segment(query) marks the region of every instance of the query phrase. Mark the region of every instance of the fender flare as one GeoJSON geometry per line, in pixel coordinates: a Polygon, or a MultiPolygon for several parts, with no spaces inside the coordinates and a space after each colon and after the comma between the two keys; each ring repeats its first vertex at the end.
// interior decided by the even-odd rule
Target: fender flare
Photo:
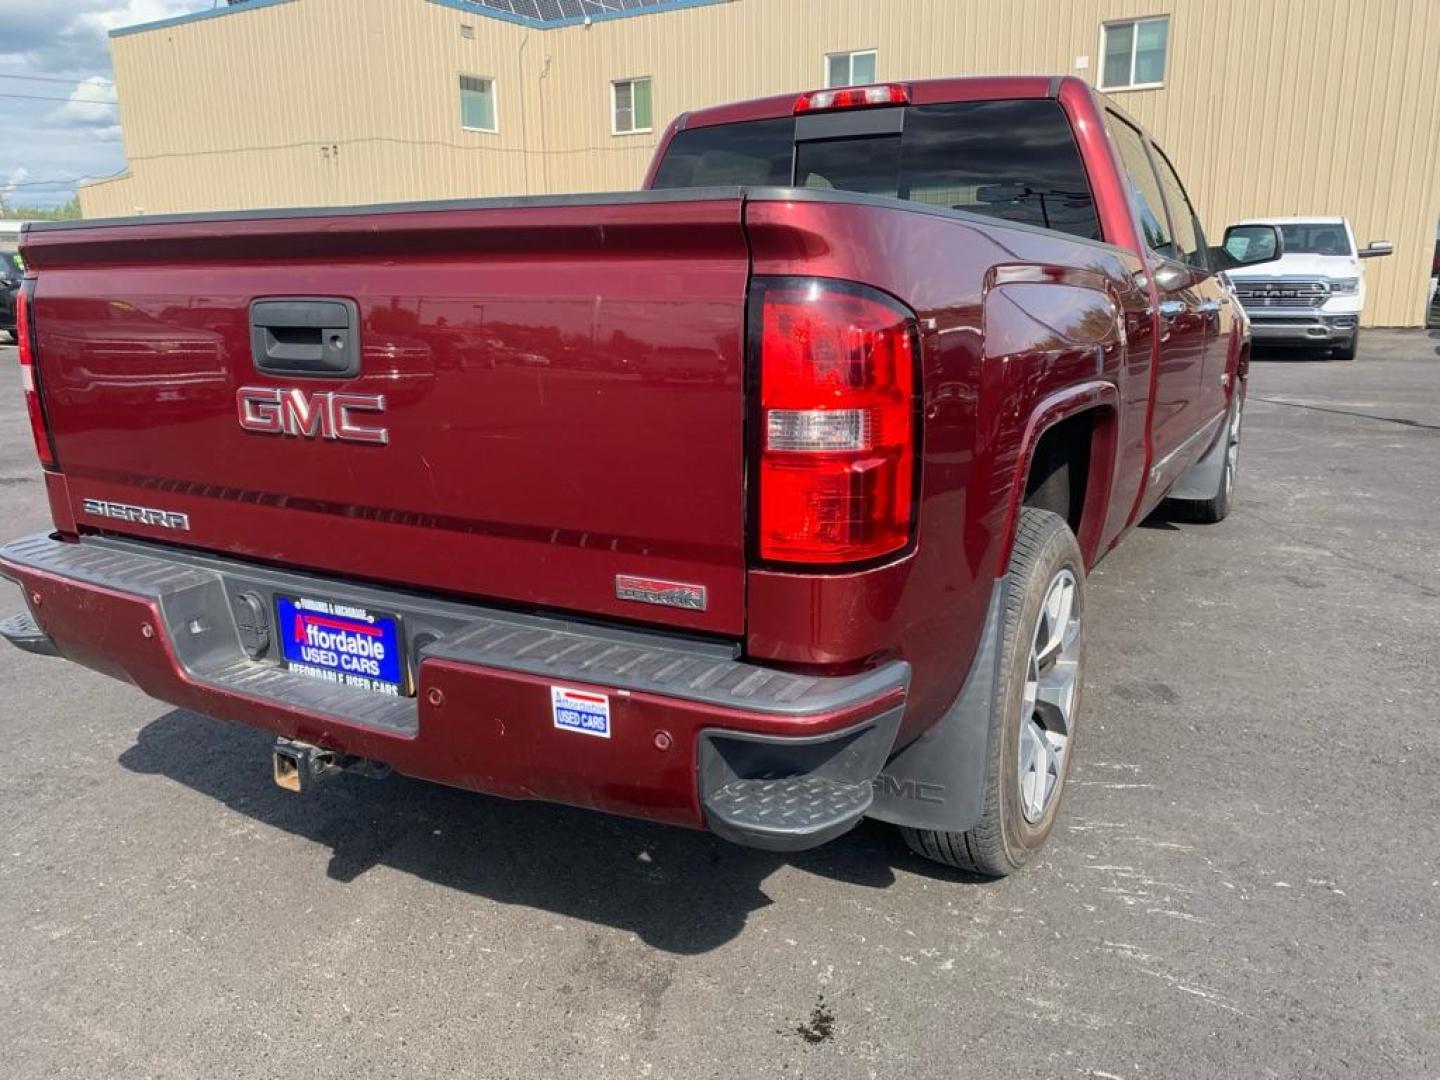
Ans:
{"type": "Polygon", "coordinates": [[[1099,454],[1092,452],[1090,464],[1091,484],[1087,486],[1087,498],[1098,497],[1100,501],[1087,511],[1078,540],[1086,566],[1092,566],[1099,551],[1100,534],[1107,516],[1114,475],[1116,442],[1114,429],[1120,414],[1119,391],[1114,383],[1097,379],[1071,386],[1041,399],[1032,410],[1027,420],[1020,451],[1017,456],[1001,532],[998,566],[1002,575],[1009,560],[1035,450],[1044,434],[1062,421],[1085,412],[1098,411],[1107,413],[1111,422],[1103,440],[1097,444],[1099,454]],[[1098,485],[1092,483],[1098,475],[1104,482],[1098,485]]]}

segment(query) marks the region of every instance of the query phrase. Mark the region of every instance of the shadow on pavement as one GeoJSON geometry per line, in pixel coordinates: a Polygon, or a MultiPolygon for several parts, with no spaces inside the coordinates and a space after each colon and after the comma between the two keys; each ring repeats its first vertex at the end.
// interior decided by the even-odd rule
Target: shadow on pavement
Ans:
{"type": "Polygon", "coordinates": [[[1173,511],[1163,502],[1139,523],[1138,527],[1147,530],[1170,531],[1180,531],[1180,527],[1175,523],[1175,519],[1171,516],[1173,511]]]}
{"type": "Polygon", "coordinates": [[[784,864],[862,888],[883,889],[894,883],[896,868],[950,881],[983,882],[913,856],[894,829],[867,821],[849,835],[813,851],[784,856],[737,847],[711,835],[550,804],[508,801],[395,776],[381,782],[343,775],[309,795],[296,796],[277,789],[270,780],[270,735],[175,709],[146,725],[118,761],[132,772],[163,775],[261,823],[324,845],[332,852],[327,874],[336,881],[351,882],[373,866],[384,865],[438,884],[506,904],[519,904],[633,932],[653,947],[677,954],[697,954],[719,947],[740,934],[750,913],[771,903],[760,884],[784,864]]]}
{"type": "Polygon", "coordinates": [[[1252,346],[1251,362],[1306,363],[1325,364],[1332,363],[1339,364],[1350,362],[1336,360],[1329,355],[1328,348],[1307,347],[1302,345],[1290,346],[1261,345],[1257,343],[1252,346]]]}

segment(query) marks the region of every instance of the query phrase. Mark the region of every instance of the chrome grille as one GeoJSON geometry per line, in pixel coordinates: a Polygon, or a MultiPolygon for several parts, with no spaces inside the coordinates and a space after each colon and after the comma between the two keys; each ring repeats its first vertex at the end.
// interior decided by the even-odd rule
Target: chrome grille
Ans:
{"type": "Polygon", "coordinates": [[[1324,304],[1330,298],[1330,288],[1327,280],[1311,278],[1236,280],[1232,278],[1235,294],[1247,311],[1259,311],[1279,309],[1315,308],[1324,304]]]}

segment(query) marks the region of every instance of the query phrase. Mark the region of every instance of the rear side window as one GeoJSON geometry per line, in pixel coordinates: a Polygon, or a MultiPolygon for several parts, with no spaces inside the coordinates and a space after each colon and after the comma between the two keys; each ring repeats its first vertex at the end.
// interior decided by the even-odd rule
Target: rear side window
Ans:
{"type": "Polygon", "coordinates": [[[1102,237],[1090,187],[1068,120],[1057,101],[1032,99],[918,106],[907,108],[902,134],[888,133],[794,143],[794,118],[725,125],[678,133],[655,176],[654,188],[734,184],[788,185],[859,192],[905,199],[1097,239],[1102,237]]]}
{"type": "Polygon", "coordinates": [[[1109,117],[1111,133],[1120,157],[1132,206],[1140,224],[1146,246],[1156,253],[1168,258],[1176,257],[1159,182],[1145,147],[1143,138],[1137,129],[1112,113],[1109,117]]]}
{"type": "Polygon", "coordinates": [[[1176,257],[1188,264],[1202,270],[1210,269],[1203,233],[1198,218],[1178,176],[1168,158],[1155,146],[1157,164],[1161,184],[1169,210],[1175,238],[1176,257]]]}
{"type": "Polygon", "coordinates": [[[24,274],[18,254],[0,251],[0,281],[12,282],[20,280],[24,274]]]}
{"type": "Polygon", "coordinates": [[[656,189],[735,185],[790,186],[795,123],[791,116],[779,119],[754,121],[700,128],[678,132],[671,141],[651,186],[656,189]]]}

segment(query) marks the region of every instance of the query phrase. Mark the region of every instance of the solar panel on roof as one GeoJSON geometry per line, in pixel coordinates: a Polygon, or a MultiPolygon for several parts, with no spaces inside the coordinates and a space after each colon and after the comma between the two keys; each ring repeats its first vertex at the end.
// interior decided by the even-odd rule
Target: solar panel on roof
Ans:
{"type": "Polygon", "coordinates": [[[583,17],[653,9],[659,10],[689,2],[689,0],[465,0],[472,6],[546,22],[552,22],[583,17]]]}

